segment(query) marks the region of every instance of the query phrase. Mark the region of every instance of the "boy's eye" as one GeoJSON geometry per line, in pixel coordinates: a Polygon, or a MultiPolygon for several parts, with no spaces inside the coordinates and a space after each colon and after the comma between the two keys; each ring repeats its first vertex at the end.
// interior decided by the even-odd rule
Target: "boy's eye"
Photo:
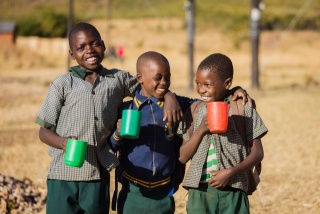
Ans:
{"type": "Polygon", "coordinates": [[[157,76],[153,78],[155,79],[153,80],[157,81],[161,81],[162,78],[157,76]]]}
{"type": "Polygon", "coordinates": [[[81,51],[79,50],[83,50],[85,46],[83,45],[81,45],[77,47],[76,50],[81,51]]]}
{"type": "Polygon", "coordinates": [[[197,87],[205,87],[203,88],[209,89],[213,87],[213,84],[205,83],[204,84],[197,82],[195,82],[197,87]]]}
{"type": "Polygon", "coordinates": [[[162,77],[162,75],[155,75],[154,78],[155,81],[161,81],[162,77]]]}
{"type": "Polygon", "coordinates": [[[195,82],[196,86],[198,86],[198,87],[202,85],[198,82],[195,82]]]}
{"type": "Polygon", "coordinates": [[[100,42],[99,41],[95,41],[92,45],[93,46],[100,46],[100,42]]]}
{"type": "MultiPolygon", "coordinates": [[[[95,41],[93,42],[88,46],[94,47],[98,47],[102,45],[103,44],[99,41],[95,41]]],[[[76,50],[79,51],[83,51],[86,47],[87,46],[83,44],[83,45],[78,46],[76,50]]]]}

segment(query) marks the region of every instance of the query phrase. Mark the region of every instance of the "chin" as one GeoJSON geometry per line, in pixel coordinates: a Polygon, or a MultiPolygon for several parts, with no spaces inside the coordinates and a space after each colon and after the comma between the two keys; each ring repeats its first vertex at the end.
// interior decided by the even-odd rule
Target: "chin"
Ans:
{"type": "Polygon", "coordinates": [[[215,100],[211,99],[201,99],[202,101],[206,103],[213,102],[215,100]]]}
{"type": "Polygon", "coordinates": [[[161,95],[158,94],[153,96],[158,99],[163,99],[165,94],[161,95]]]}

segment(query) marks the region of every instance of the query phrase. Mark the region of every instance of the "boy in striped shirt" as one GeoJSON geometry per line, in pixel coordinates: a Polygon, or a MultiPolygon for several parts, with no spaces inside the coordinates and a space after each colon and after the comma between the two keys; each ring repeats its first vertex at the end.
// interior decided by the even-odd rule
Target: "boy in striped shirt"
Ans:
{"type": "Polygon", "coordinates": [[[245,105],[245,118],[244,122],[247,140],[253,144],[250,154],[238,131],[232,118],[232,112],[229,111],[228,127],[225,133],[218,134],[210,133],[208,126],[206,103],[217,101],[223,101],[228,103],[230,108],[231,88],[233,77],[233,66],[231,61],[227,56],[218,53],[210,55],[202,61],[198,67],[196,74],[196,89],[198,93],[202,98],[202,102],[192,104],[185,114],[183,121],[179,125],[178,132],[183,138],[183,143],[180,149],[180,162],[185,163],[192,159],[184,180],[182,185],[189,190],[187,206],[187,212],[200,214],[205,213],[249,213],[249,203],[247,195],[248,187],[248,171],[263,159],[263,148],[261,143],[261,139],[268,131],[262,120],[256,110],[247,103],[245,105]]]}

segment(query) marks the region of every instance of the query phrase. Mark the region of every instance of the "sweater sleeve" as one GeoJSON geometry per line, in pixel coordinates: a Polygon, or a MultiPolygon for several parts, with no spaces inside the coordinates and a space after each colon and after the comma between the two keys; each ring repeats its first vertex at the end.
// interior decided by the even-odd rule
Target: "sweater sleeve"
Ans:
{"type": "Polygon", "coordinates": [[[115,130],[111,136],[110,135],[110,140],[112,148],[115,150],[119,150],[122,143],[122,137],[121,137],[119,132],[116,129],[116,132],[115,130]]]}

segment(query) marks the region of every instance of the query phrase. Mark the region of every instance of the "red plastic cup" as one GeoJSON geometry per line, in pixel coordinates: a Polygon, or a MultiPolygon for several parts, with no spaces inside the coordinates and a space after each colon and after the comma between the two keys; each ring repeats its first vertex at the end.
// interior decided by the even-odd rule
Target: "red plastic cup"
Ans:
{"type": "Polygon", "coordinates": [[[228,123],[228,104],[225,102],[210,102],[206,104],[207,106],[207,111],[208,123],[209,129],[211,133],[223,133],[227,131],[228,123]]]}

